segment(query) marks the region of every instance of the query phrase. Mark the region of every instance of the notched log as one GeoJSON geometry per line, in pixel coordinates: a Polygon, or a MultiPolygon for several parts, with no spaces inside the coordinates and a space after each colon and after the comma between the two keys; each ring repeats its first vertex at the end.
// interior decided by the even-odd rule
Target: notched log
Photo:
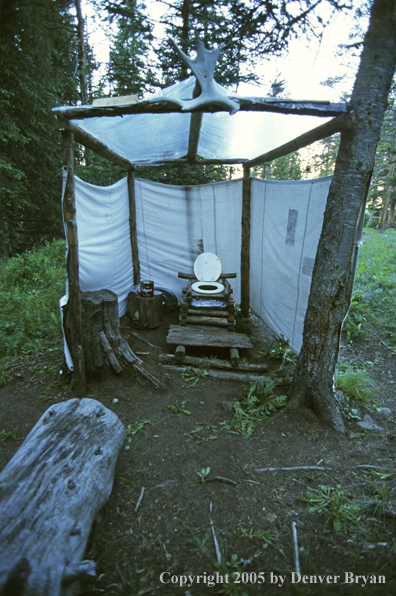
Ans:
{"type": "Polygon", "coordinates": [[[111,493],[115,464],[125,441],[125,429],[117,416],[97,401],[90,399],[73,399],[53,406],[46,411],[32,430],[18,451],[0,475],[0,595],[5,596],[73,596],[78,593],[78,581],[84,577],[95,575],[95,562],[83,560],[92,524],[111,493]]]}

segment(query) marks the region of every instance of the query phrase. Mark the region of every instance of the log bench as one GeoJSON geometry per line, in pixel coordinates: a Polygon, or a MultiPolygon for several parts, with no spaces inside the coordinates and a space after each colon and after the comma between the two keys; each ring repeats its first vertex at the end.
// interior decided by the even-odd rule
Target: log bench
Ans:
{"type": "Polygon", "coordinates": [[[109,498],[112,488],[115,465],[125,441],[125,429],[117,416],[96,400],[87,399],[74,399],[51,406],[44,414],[29,434],[18,451],[0,474],[0,596],[76,596],[79,588],[78,581],[85,576],[95,576],[95,562],[83,560],[92,524],[99,511],[109,498]]]}

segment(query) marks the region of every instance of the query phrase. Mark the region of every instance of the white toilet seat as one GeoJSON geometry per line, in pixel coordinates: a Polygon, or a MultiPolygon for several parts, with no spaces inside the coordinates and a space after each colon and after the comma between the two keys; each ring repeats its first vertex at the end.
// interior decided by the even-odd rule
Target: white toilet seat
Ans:
{"type": "Polygon", "coordinates": [[[210,281],[198,281],[193,283],[191,287],[193,291],[198,293],[209,294],[217,294],[223,292],[224,288],[224,285],[218,282],[210,281]]]}
{"type": "Polygon", "coordinates": [[[195,261],[194,266],[194,274],[199,281],[192,284],[192,290],[201,294],[217,294],[224,291],[224,285],[216,280],[219,279],[221,272],[221,263],[219,258],[214,253],[206,252],[199,255],[195,261]]]}

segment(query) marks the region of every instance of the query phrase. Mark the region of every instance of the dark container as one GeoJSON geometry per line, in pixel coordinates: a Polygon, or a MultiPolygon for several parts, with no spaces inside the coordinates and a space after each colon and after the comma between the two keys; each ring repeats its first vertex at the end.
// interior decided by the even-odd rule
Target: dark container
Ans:
{"type": "Polygon", "coordinates": [[[140,293],[142,297],[153,297],[154,293],[154,282],[150,280],[145,280],[147,281],[141,281],[140,287],[141,285],[140,293]]]}

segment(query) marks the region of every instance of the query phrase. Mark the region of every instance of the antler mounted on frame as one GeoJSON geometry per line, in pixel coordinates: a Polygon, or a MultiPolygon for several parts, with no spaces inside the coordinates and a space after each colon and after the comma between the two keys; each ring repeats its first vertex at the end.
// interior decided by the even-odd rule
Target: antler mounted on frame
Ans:
{"type": "Polygon", "coordinates": [[[201,40],[197,38],[197,55],[195,59],[189,58],[178,46],[174,40],[170,38],[170,42],[175,50],[190,69],[194,75],[200,88],[200,93],[197,97],[190,100],[179,100],[178,102],[181,106],[183,111],[186,110],[191,111],[203,106],[215,103],[223,107],[233,114],[239,110],[239,105],[235,102],[228,98],[228,93],[214,79],[214,72],[216,63],[223,46],[221,45],[213,50],[207,50],[201,40]]]}

